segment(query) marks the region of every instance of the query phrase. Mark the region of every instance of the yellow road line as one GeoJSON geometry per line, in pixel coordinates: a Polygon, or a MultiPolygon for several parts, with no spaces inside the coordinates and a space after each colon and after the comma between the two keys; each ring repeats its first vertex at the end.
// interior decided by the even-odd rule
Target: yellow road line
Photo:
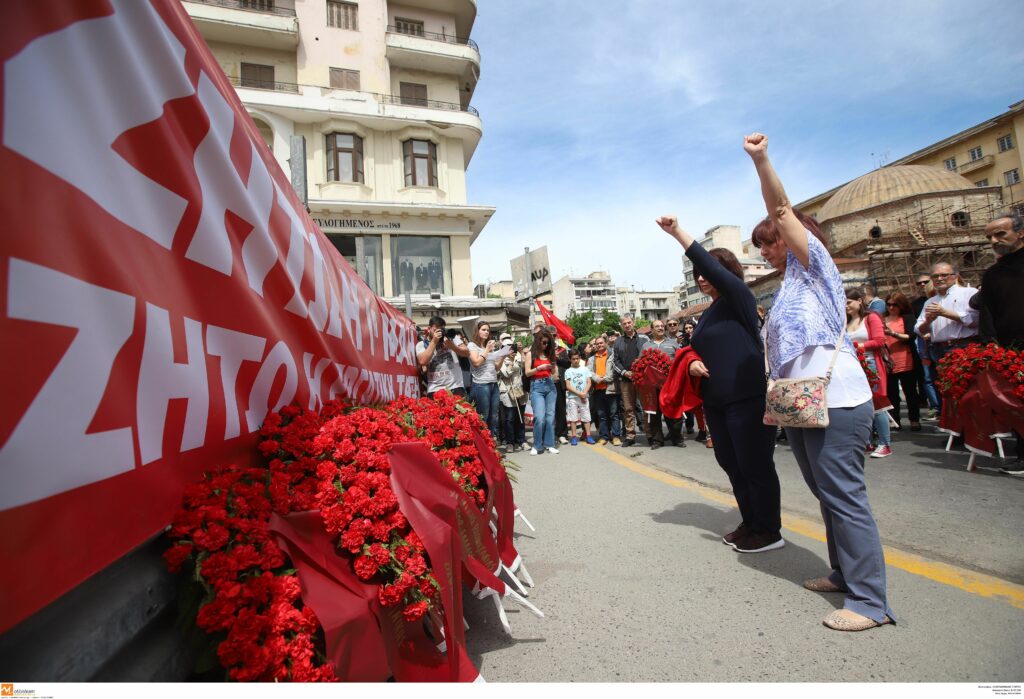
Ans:
{"type": "MultiPolygon", "coordinates": [[[[930,560],[923,557],[886,546],[884,550],[887,564],[903,571],[963,590],[969,593],[1007,602],[1016,608],[1024,609],[1024,586],[981,573],[964,569],[953,565],[930,560]]],[[[615,463],[634,472],[670,486],[690,491],[707,500],[732,508],[736,506],[734,497],[708,487],[700,485],[644,465],[603,446],[590,447],[615,463]]],[[[782,515],[783,529],[825,543],[825,531],[822,522],[791,515],[782,515]]]]}

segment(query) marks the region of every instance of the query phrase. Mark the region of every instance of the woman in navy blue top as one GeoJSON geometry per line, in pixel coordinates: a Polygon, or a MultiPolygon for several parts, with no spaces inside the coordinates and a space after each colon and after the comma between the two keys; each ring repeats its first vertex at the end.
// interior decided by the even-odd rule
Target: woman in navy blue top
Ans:
{"type": "Polygon", "coordinates": [[[703,314],[691,337],[691,345],[703,361],[691,363],[690,374],[701,377],[701,395],[717,461],[729,477],[742,519],[737,529],[724,536],[722,541],[741,553],[756,553],[782,547],[780,508],[780,486],[773,458],[775,429],[764,425],[766,382],[755,299],[743,279],[742,268],[732,252],[722,247],[707,251],[679,226],[676,217],[665,216],[657,220],[658,225],[682,245],[694,268],[700,290],[714,300],[703,314]]]}

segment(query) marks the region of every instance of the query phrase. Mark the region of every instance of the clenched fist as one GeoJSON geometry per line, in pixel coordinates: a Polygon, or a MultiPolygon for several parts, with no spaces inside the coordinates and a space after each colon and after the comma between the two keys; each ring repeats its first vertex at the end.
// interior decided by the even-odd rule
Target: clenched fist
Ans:
{"type": "Polygon", "coordinates": [[[763,134],[755,132],[744,137],[743,149],[754,159],[767,155],[768,138],[763,134]]]}

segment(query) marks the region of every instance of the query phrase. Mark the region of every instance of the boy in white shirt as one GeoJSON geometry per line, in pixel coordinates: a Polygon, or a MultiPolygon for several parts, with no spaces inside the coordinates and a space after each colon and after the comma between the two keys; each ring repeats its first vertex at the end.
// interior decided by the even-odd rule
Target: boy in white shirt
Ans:
{"type": "Polygon", "coordinates": [[[588,397],[591,386],[590,372],[583,363],[579,351],[574,349],[570,353],[571,367],[565,371],[565,382],[567,394],[566,407],[566,417],[570,432],[570,445],[578,445],[576,423],[582,423],[582,438],[589,444],[595,444],[595,440],[589,434],[589,426],[591,419],[588,397]]]}

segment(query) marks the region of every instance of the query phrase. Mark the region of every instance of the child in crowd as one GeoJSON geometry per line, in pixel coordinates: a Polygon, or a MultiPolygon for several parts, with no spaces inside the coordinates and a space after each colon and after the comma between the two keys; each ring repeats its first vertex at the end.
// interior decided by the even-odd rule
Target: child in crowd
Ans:
{"type": "Polygon", "coordinates": [[[583,363],[579,350],[572,349],[570,353],[571,367],[565,371],[565,384],[567,393],[566,410],[566,418],[570,431],[570,445],[578,445],[577,424],[582,424],[582,438],[589,444],[595,444],[595,440],[589,434],[589,425],[591,421],[591,416],[589,408],[588,396],[591,386],[590,372],[583,363]]]}

